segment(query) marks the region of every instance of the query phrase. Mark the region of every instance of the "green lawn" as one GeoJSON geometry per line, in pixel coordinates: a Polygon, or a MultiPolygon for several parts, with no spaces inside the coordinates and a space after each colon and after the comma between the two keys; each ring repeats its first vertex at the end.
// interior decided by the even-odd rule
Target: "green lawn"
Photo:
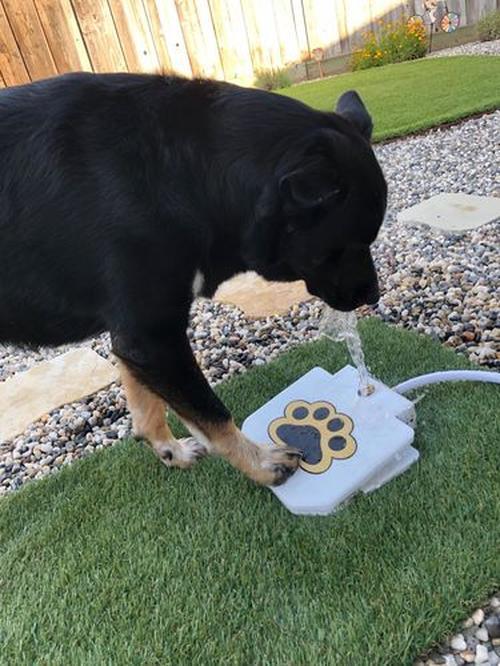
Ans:
{"type": "Polygon", "coordinates": [[[279,91],[321,110],[332,110],[338,97],[346,90],[355,89],[360,93],[373,117],[375,125],[374,140],[381,140],[417,131],[465,117],[475,113],[500,107],[500,57],[474,56],[431,59],[408,62],[339,75],[335,77],[299,85],[279,91]]]}
{"type": "MultiPolygon", "coordinates": [[[[368,497],[360,497],[335,517],[294,517],[285,510],[267,489],[254,486],[221,460],[204,460],[191,472],[165,469],[144,446],[129,440],[72,466],[53,477],[30,485],[0,501],[0,663],[7,665],[206,665],[210,664],[273,665],[405,666],[413,657],[441,637],[500,584],[500,517],[498,388],[484,385],[448,385],[432,388],[418,406],[417,444],[423,459],[404,475],[368,497]]],[[[428,340],[372,320],[361,323],[365,349],[373,372],[390,384],[432,369],[468,367],[464,359],[428,340]]],[[[220,392],[239,420],[316,364],[334,371],[347,361],[342,347],[325,341],[297,348],[270,365],[256,369],[220,387],[220,392]]]]}

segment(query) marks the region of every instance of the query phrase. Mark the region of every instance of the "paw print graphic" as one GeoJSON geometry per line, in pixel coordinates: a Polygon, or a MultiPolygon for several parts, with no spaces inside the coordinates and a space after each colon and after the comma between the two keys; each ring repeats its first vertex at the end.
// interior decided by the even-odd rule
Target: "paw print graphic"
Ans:
{"type": "Polygon", "coordinates": [[[300,464],[301,468],[310,473],[321,474],[329,469],[334,459],[345,459],[353,456],[357,448],[356,442],[352,434],[353,422],[347,415],[337,412],[333,405],[325,401],[319,401],[311,403],[301,400],[297,400],[288,404],[285,410],[284,416],[273,420],[269,425],[268,432],[271,439],[277,446],[293,447],[303,451],[303,458],[300,464]]]}

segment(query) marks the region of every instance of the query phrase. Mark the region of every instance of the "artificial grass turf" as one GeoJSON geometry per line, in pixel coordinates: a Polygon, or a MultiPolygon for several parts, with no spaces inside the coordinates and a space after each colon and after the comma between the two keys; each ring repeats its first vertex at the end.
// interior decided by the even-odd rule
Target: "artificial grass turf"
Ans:
{"type": "Polygon", "coordinates": [[[374,120],[374,140],[378,141],[422,130],[444,123],[458,120],[476,113],[500,108],[500,56],[463,56],[412,61],[343,74],[330,78],[294,86],[280,91],[280,93],[298,99],[315,108],[331,111],[340,95],[347,90],[354,89],[361,95],[374,120]]]}
{"type": "MultiPolygon", "coordinates": [[[[333,664],[341,666],[405,666],[418,653],[453,629],[458,621],[500,583],[500,460],[497,386],[449,384],[431,388],[418,406],[417,446],[422,460],[405,474],[370,496],[357,498],[337,515],[326,517],[295,517],[288,513],[267,489],[256,487],[221,460],[206,459],[190,472],[165,469],[143,445],[130,440],[77,463],[48,479],[31,484],[0,501],[0,663],[64,665],[127,664],[333,664]]],[[[239,421],[316,364],[334,372],[348,361],[342,346],[323,341],[294,349],[267,366],[257,368],[220,386],[218,390],[239,421]]],[[[410,376],[438,369],[468,367],[467,361],[427,339],[371,320],[360,324],[365,350],[373,373],[391,385],[410,376]]]]}

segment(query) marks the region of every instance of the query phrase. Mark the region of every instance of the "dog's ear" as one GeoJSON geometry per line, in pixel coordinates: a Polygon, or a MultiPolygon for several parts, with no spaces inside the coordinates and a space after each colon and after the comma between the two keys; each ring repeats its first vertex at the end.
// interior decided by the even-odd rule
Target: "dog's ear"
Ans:
{"type": "Polygon", "coordinates": [[[367,140],[371,139],[373,127],[373,122],[362,100],[356,91],[348,91],[343,94],[337,102],[336,113],[342,116],[354,125],[358,130],[367,140]]]}
{"type": "Polygon", "coordinates": [[[340,190],[335,174],[331,166],[324,160],[317,160],[282,176],[279,181],[279,188],[284,213],[294,213],[311,209],[321,205],[339,194],[340,190]]]}
{"type": "Polygon", "coordinates": [[[307,214],[339,194],[341,190],[335,165],[324,144],[331,139],[322,132],[304,139],[280,167],[264,188],[259,197],[255,208],[253,223],[248,231],[247,242],[247,261],[252,268],[258,263],[273,264],[280,260],[280,242],[286,225],[293,217],[301,227],[305,227],[314,221],[314,215],[307,214]]]}

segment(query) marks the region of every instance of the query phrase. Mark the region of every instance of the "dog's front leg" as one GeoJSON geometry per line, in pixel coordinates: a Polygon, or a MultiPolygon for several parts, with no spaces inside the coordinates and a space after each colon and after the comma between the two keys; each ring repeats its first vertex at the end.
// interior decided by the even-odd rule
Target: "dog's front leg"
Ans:
{"type": "Polygon", "coordinates": [[[171,431],[166,421],[167,406],[164,400],[137,379],[124,362],[120,360],[119,364],[122,383],[125,393],[129,410],[132,416],[133,430],[135,436],[146,439],[160,459],[166,466],[171,467],[188,468],[207,452],[206,447],[193,437],[177,440],[171,431]]]}
{"type": "MultiPolygon", "coordinates": [[[[293,449],[273,449],[255,444],[246,438],[236,426],[229,412],[211,389],[196,362],[185,332],[177,333],[168,333],[161,337],[134,336],[135,340],[122,336],[113,336],[114,351],[124,365],[128,384],[136,385],[133,391],[138,392],[140,385],[158,398],[155,406],[150,399],[149,404],[154,407],[154,422],[149,423],[143,412],[140,416],[142,434],[150,439],[154,436],[155,427],[161,431],[158,441],[171,435],[165,424],[158,421],[158,405],[168,404],[180,417],[197,440],[224,457],[236,468],[258,483],[268,485],[280,485],[297,469],[301,453],[293,449]]],[[[167,442],[166,450],[173,451],[167,442]]],[[[131,404],[132,412],[135,405],[131,404]]]]}

